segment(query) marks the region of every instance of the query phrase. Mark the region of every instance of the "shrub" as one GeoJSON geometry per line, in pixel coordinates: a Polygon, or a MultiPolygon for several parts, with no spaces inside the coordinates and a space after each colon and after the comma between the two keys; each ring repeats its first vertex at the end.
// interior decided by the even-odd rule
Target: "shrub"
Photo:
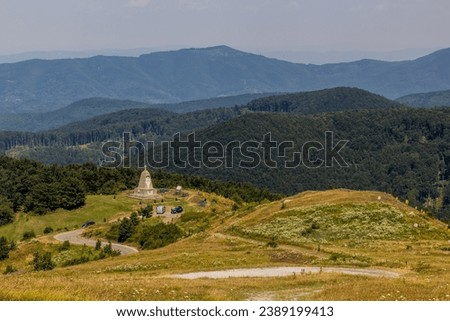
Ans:
{"type": "Polygon", "coordinates": [[[7,259],[9,257],[10,247],[10,246],[7,241],[5,237],[1,236],[3,237],[0,237],[0,261],[7,259]]]}
{"type": "Polygon", "coordinates": [[[132,212],[130,216],[130,220],[134,227],[138,226],[140,222],[139,219],[138,214],[136,212],[132,212]]]}
{"type": "Polygon", "coordinates": [[[71,259],[64,262],[62,264],[63,267],[71,266],[81,264],[86,263],[90,261],[89,257],[85,256],[81,256],[81,257],[71,259]]]}
{"type": "Polygon", "coordinates": [[[270,240],[266,245],[267,246],[273,248],[274,248],[278,247],[277,238],[276,236],[272,236],[270,240]]]}
{"type": "Polygon", "coordinates": [[[52,256],[50,252],[44,252],[43,254],[40,252],[35,252],[34,255],[33,262],[33,266],[35,271],[46,271],[54,269],[55,265],[55,264],[52,260],[52,256]]]}
{"type": "Polygon", "coordinates": [[[44,228],[43,232],[44,234],[48,234],[53,232],[53,228],[49,226],[48,226],[44,228]]]}
{"type": "Polygon", "coordinates": [[[184,235],[183,231],[175,224],[168,224],[161,223],[151,226],[145,226],[139,238],[139,243],[143,249],[154,249],[162,247],[175,242],[184,235]]]}
{"type": "Polygon", "coordinates": [[[148,205],[140,210],[139,209],[139,214],[144,218],[148,218],[152,217],[153,210],[153,206],[152,205],[148,205]]]}
{"type": "Polygon", "coordinates": [[[431,265],[422,261],[419,261],[413,268],[414,271],[418,272],[422,272],[426,271],[430,269],[431,265]]]}
{"type": "Polygon", "coordinates": [[[117,240],[119,237],[119,228],[120,224],[116,223],[113,223],[115,224],[112,224],[109,230],[106,234],[106,238],[110,240],[117,240]]]}
{"type": "Polygon", "coordinates": [[[109,241],[107,245],[105,245],[103,249],[103,253],[107,256],[116,256],[120,255],[120,251],[116,250],[113,250],[111,241],[109,241]]]}
{"type": "Polygon", "coordinates": [[[3,274],[9,274],[13,273],[17,271],[17,269],[11,265],[7,265],[5,270],[3,274]]]}
{"type": "Polygon", "coordinates": [[[36,235],[34,231],[32,230],[28,231],[27,231],[23,233],[22,241],[23,240],[28,240],[36,237],[36,235]]]}
{"type": "Polygon", "coordinates": [[[59,251],[62,252],[60,251],[65,251],[69,250],[71,245],[70,242],[71,241],[65,240],[59,247],[59,251]]]}
{"type": "Polygon", "coordinates": [[[95,247],[95,250],[98,251],[101,249],[101,245],[102,245],[101,241],[98,239],[97,239],[95,247]]]}
{"type": "Polygon", "coordinates": [[[0,226],[3,225],[13,222],[14,216],[14,212],[10,206],[9,207],[10,203],[9,202],[7,203],[1,204],[2,203],[2,199],[0,199],[0,222],[0,226]]]}
{"type": "Polygon", "coordinates": [[[118,242],[124,242],[129,238],[131,237],[135,229],[135,225],[134,225],[132,220],[128,218],[124,218],[121,222],[119,226],[119,234],[118,239],[117,237],[118,242]]]}

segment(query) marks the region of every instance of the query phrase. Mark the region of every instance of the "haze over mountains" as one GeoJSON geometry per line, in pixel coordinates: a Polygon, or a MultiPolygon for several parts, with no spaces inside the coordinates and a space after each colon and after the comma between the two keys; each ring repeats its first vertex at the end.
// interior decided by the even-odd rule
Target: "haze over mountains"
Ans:
{"type": "Polygon", "coordinates": [[[177,102],[215,97],[254,93],[277,92],[296,92],[343,86],[359,87],[392,99],[415,93],[450,89],[450,49],[444,49],[412,61],[390,62],[363,60],[353,62],[321,65],[311,65],[292,63],[243,52],[224,46],[203,49],[186,49],[175,51],[151,53],[137,58],[127,57],[111,57],[99,56],[86,59],[33,60],[10,64],[0,64],[0,113],[43,112],[57,109],[78,100],[93,97],[102,97],[135,100],[150,103],[177,102]]]}
{"type": "Polygon", "coordinates": [[[398,98],[397,101],[404,104],[415,107],[422,107],[445,106],[450,106],[450,90],[443,91],[439,91],[424,93],[413,94],[398,98]]]}
{"type": "Polygon", "coordinates": [[[339,87],[317,91],[286,94],[250,94],[186,102],[174,104],[164,104],[154,105],[132,101],[103,98],[84,99],[52,112],[39,113],[5,114],[0,119],[0,130],[31,132],[46,131],[50,130],[59,136],[76,132],[85,134],[93,131],[97,133],[106,132],[108,136],[100,135],[103,140],[113,134],[117,135],[132,128],[135,133],[146,133],[150,127],[167,128],[168,119],[173,130],[192,130],[206,124],[200,119],[206,114],[211,114],[210,122],[205,125],[213,124],[215,119],[222,121],[222,109],[233,115],[237,116],[247,111],[256,112],[289,112],[301,114],[313,114],[358,109],[388,109],[404,107],[402,104],[358,88],[339,87]],[[195,126],[191,127],[185,125],[191,123],[195,126]],[[154,124],[149,127],[148,122],[154,124]],[[195,119],[192,123],[190,118],[195,119]]]}

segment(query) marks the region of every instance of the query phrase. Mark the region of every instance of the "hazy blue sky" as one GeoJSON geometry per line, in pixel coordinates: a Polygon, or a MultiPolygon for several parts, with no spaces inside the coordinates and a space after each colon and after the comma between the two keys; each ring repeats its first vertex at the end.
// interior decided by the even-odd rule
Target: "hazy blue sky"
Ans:
{"type": "Polygon", "coordinates": [[[444,0],[219,0],[0,0],[0,55],[30,51],[116,49],[133,48],[148,48],[201,47],[224,44],[240,49],[263,52],[282,51],[393,51],[411,48],[439,48],[450,47],[450,0],[444,0]]]}

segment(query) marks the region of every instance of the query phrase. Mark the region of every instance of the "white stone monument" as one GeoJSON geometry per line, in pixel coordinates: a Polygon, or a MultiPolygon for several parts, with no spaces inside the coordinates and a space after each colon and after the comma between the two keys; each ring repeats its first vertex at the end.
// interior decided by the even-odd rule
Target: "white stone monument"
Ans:
{"type": "Polygon", "coordinates": [[[161,197],[162,196],[158,195],[157,191],[153,186],[151,177],[150,173],[147,169],[146,166],[141,174],[138,187],[134,190],[134,192],[130,195],[129,196],[133,198],[144,199],[160,199],[161,197]]]}

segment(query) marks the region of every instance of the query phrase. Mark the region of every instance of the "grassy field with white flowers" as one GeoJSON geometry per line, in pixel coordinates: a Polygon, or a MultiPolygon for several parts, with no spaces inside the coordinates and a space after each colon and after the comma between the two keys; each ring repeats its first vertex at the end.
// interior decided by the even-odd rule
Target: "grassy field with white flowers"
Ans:
{"type": "MultiPolygon", "coordinates": [[[[71,252],[61,253],[61,244],[52,239],[55,232],[17,243],[17,249],[11,252],[7,260],[0,262],[0,268],[3,272],[9,264],[17,270],[0,276],[0,300],[450,300],[450,245],[447,225],[385,193],[368,191],[331,190],[322,192],[307,192],[278,201],[259,204],[236,204],[225,198],[212,194],[201,194],[208,202],[206,207],[197,207],[197,200],[191,197],[184,200],[186,217],[176,223],[196,231],[165,247],[122,256],[110,257],[65,267],[60,263],[81,255],[96,255],[92,250],[82,246],[71,245],[71,252]],[[343,267],[387,270],[401,273],[398,278],[373,277],[332,273],[305,274],[268,278],[245,278],[181,280],[170,276],[176,273],[259,267],[273,267],[279,266],[343,267]],[[38,248],[52,253],[57,267],[50,271],[35,272],[32,268],[33,253],[38,248]]],[[[108,229],[113,218],[129,214],[139,205],[132,200],[126,207],[110,207],[105,222],[100,222],[90,230],[91,235],[108,229]]],[[[84,210],[93,211],[99,203],[108,204],[107,196],[90,197],[84,210]]],[[[167,206],[181,200],[167,199],[167,206]]],[[[190,195],[198,197],[197,192],[189,191],[190,195]]],[[[131,241],[130,246],[140,246],[131,241]]],[[[84,215],[82,208],[77,215],[84,215]]],[[[70,218],[71,212],[63,213],[70,218]]]]}

